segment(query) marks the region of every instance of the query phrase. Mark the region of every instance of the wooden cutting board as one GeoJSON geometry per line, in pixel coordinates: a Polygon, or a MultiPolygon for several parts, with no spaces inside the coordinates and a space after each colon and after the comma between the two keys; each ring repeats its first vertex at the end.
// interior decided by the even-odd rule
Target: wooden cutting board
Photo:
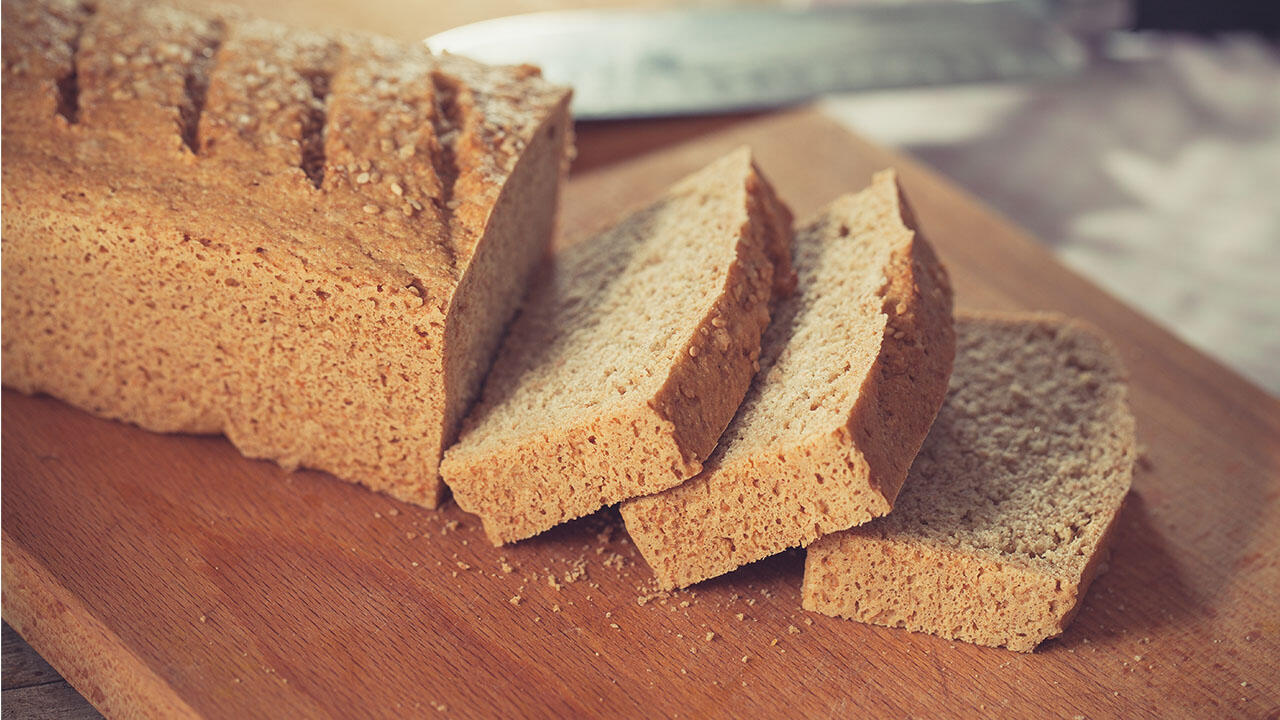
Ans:
{"type": "Polygon", "coordinates": [[[1113,337],[1132,371],[1134,408],[1145,450],[1120,526],[1109,571],[1095,583],[1076,622],[1064,636],[1029,656],[808,614],[798,607],[803,554],[785,554],[677,594],[655,595],[648,570],[612,512],[604,512],[514,547],[496,549],[485,541],[478,522],[451,504],[437,512],[414,508],[314,472],[285,473],[269,463],[245,460],[220,438],[157,435],[88,416],[51,399],[3,393],[3,616],[104,714],[229,717],[518,716],[893,716],[1276,717],[1280,710],[1280,403],[1056,264],[1045,249],[936,175],[851,135],[811,110],[738,121],[697,120],[584,128],[578,173],[570,181],[561,223],[568,237],[598,226],[683,174],[742,143],[753,145],[761,165],[802,218],[838,194],[864,186],[875,169],[896,164],[926,233],[952,271],[961,307],[1058,310],[1091,319],[1113,337]],[[654,153],[643,150],[681,135],[686,142],[654,153]]]}

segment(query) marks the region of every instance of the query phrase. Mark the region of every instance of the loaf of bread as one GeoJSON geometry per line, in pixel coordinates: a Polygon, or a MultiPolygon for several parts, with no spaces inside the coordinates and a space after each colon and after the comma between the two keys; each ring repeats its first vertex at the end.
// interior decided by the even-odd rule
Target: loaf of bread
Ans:
{"type": "Polygon", "coordinates": [[[547,84],[532,67],[494,68],[373,37],[314,35],[219,10],[194,12],[134,1],[3,0],[3,382],[24,392],[46,392],[96,414],[167,432],[224,433],[245,455],[316,468],[430,508],[441,496],[438,465],[551,236],[571,130],[567,90],[547,84]]]}
{"type": "Polygon", "coordinates": [[[881,625],[901,627],[981,644],[1028,652],[1045,639],[1059,635],[1069,623],[1105,555],[1106,544],[1130,485],[1135,453],[1134,420],[1127,406],[1125,374],[1111,346],[1091,327],[1051,315],[962,315],[957,322],[958,350],[949,395],[915,463],[893,513],[861,527],[823,538],[809,547],[803,589],[805,609],[881,625]]]}
{"type": "Polygon", "coordinates": [[[550,271],[535,281],[530,297],[502,346],[480,401],[466,421],[458,443],[447,452],[441,471],[461,508],[481,516],[487,533],[495,545],[522,539],[619,501],[673,487],[697,472],[741,402],[757,366],[762,332],[768,323],[771,294],[789,290],[791,215],[753,164],[745,147],[679,182],[650,205],[630,215],[611,228],[558,254],[550,271]]]}
{"type": "Polygon", "coordinates": [[[780,303],[762,344],[761,369],[746,399],[699,476],[669,491],[623,503],[621,510],[628,532],[664,587],[685,586],[888,513],[944,396],[953,358],[952,295],[947,275],[917,228],[891,170],[878,174],[869,190],[839,199],[795,235],[796,293],[780,303]]]}

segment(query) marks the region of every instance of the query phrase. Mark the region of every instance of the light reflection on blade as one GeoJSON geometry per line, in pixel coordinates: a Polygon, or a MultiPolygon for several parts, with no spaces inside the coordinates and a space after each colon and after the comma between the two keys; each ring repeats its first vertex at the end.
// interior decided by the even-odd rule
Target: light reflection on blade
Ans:
{"type": "Polygon", "coordinates": [[[926,2],[815,8],[712,8],[677,10],[599,10],[537,13],[507,17],[459,27],[426,39],[433,52],[451,51],[494,64],[532,63],[541,66],[546,78],[575,88],[574,113],[581,119],[643,117],[746,110],[797,103],[828,92],[1045,77],[1070,73],[1083,65],[1085,54],[1079,44],[1055,23],[1048,4],[1026,0],[989,0],[982,2],[926,2]]]}

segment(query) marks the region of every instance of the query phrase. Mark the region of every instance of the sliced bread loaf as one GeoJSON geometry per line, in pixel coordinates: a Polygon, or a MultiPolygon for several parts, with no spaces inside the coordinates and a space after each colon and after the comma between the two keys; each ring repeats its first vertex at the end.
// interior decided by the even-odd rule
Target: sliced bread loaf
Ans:
{"type": "Polygon", "coordinates": [[[550,85],[531,67],[494,68],[373,37],[313,34],[246,17],[227,8],[182,9],[138,1],[5,0],[3,7],[3,383],[26,392],[46,392],[91,412],[159,431],[226,434],[245,455],[322,469],[412,502],[434,507],[442,493],[436,466],[478,389],[498,342],[550,240],[571,130],[567,89],[550,85]]]}
{"type": "Polygon", "coordinates": [[[807,610],[1028,652],[1043,640],[1061,633],[1073,616],[1105,553],[1107,539],[1129,487],[1135,454],[1134,421],[1127,406],[1124,370],[1110,345],[1088,326],[1049,315],[962,316],[957,324],[958,349],[950,393],[914,465],[893,513],[866,525],[820,539],[808,549],[802,601],[807,610]]]}
{"type": "Polygon", "coordinates": [[[740,403],[755,370],[774,285],[784,291],[791,280],[790,257],[791,215],[753,165],[745,147],[676,184],[655,202],[597,236],[567,248],[535,284],[524,309],[504,343],[479,402],[466,421],[458,443],[447,452],[441,470],[460,507],[481,517],[488,535],[495,545],[522,539],[621,500],[669,488],[697,473],[740,403]]]}
{"type": "Polygon", "coordinates": [[[761,369],[745,401],[700,475],[675,489],[627,502],[620,508],[630,534],[664,587],[684,586],[888,513],[943,398],[953,358],[952,295],[946,273],[917,229],[891,170],[877,174],[870,189],[839,199],[795,235],[796,294],[780,303],[762,345],[761,369]]]}

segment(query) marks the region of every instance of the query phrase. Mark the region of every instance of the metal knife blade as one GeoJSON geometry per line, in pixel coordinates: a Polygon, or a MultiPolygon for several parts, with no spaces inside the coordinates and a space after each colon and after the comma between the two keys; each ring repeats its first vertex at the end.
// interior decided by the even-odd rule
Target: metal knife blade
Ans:
{"type": "Polygon", "coordinates": [[[566,11],[518,15],[466,25],[430,37],[425,42],[435,52],[449,51],[494,64],[532,63],[541,66],[547,79],[574,87],[574,113],[580,119],[606,119],[739,111],[793,104],[828,92],[1052,76],[1070,73],[1084,64],[1085,54],[1078,42],[1054,22],[1053,3],[1048,0],[925,1],[802,9],[782,7],[566,11]]]}

